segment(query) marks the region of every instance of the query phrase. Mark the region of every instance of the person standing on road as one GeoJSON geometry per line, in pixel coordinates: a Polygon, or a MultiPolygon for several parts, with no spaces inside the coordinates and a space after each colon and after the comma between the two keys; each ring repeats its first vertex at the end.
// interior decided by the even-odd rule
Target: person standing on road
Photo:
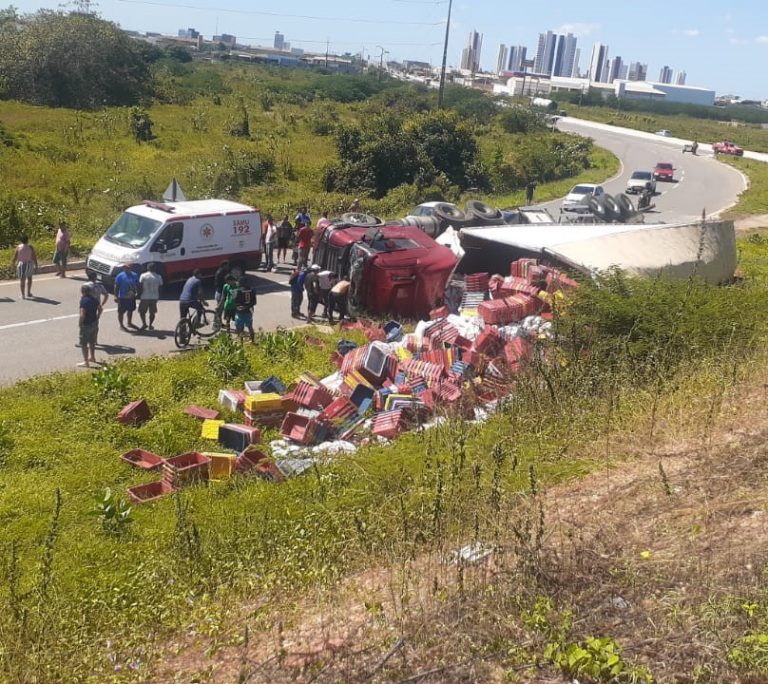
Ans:
{"type": "Polygon", "coordinates": [[[297,237],[298,255],[298,266],[305,266],[308,264],[309,254],[314,234],[309,224],[302,224],[298,231],[297,237]]]}
{"type": "Polygon", "coordinates": [[[132,321],[132,315],[136,308],[136,299],[138,295],[139,287],[139,277],[132,268],[132,263],[124,263],[122,271],[116,276],[114,285],[115,297],[117,304],[117,312],[119,324],[122,330],[126,330],[123,320],[125,315],[127,321],[128,328],[139,329],[132,321]]]}
{"type": "Polygon", "coordinates": [[[306,269],[297,267],[290,277],[289,282],[291,289],[291,316],[298,319],[302,318],[300,310],[303,300],[304,284],[307,273],[306,269]]]}
{"type": "Polygon", "coordinates": [[[79,333],[80,345],[82,350],[83,360],[79,365],[89,368],[91,363],[97,363],[95,356],[95,347],[97,343],[98,331],[98,322],[103,310],[100,302],[93,295],[92,285],[84,284],[81,288],[81,297],[79,305],[79,333]]]}
{"type": "Polygon", "coordinates": [[[534,180],[529,180],[525,187],[525,191],[526,203],[527,205],[531,205],[533,201],[534,191],[537,185],[534,180]]]}
{"type": "Polygon", "coordinates": [[[347,314],[347,301],[349,290],[351,284],[348,278],[342,277],[331,289],[329,293],[328,308],[328,320],[330,324],[334,324],[333,315],[334,311],[339,312],[339,321],[342,322],[347,314]]]}
{"type": "Polygon", "coordinates": [[[296,224],[302,223],[300,224],[309,226],[311,223],[311,218],[307,211],[307,207],[302,207],[297,214],[294,220],[296,224]]]}
{"type": "Polygon", "coordinates": [[[66,273],[68,257],[71,244],[71,233],[66,223],[62,221],[59,225],[56,237],[55,246],[55,251],[53,259],[53,263],[58,266],[58,277],[66,278],[66,273]]]}
{"type": "Polygon", "coordinates": [[[214,296],[217,306],[221,304],[223,289],[228,275],[230,271],[230,262],[227,260],[223,260],[215,272],[214,277],[214,288],[215,296],[214,296]]]}
{"type": "Polygon", "coordinates": [[[293,227],[286,214],[278,227],[277,234],[277,254],[278,262],[285,263],[287,259],[287,252],[293,232],[293,227]]]}
{"type": "Polygon", "coordinates": [[[267,215],[266,226],[264,237],[264,241],[266,257],[266,271],[274,271],[274,255],[277,239],[277,228],[271,215],[267,215]]]}
{"type": "Polygon", "coordinates": [[[154,322],[157,312],[160,290],[163,284],[163,278],[156,272],[157,268],[154,262],[147,263],[147,271],[140,276],[140,301],[138,310],[142,323],[141,330],[149,329],[154,330],[154,322]],[[147,325],[146,318],[147,311],[149,314],[149,325],[147,325]]]}
{"type": "Polygon", "coordinates": [[[313,264],[306,276],[304,282],[304,288],[307,293],[308,303],[307,322],[313,322],[317,307],[320,300],[320,283],[318,275],[320,271],[320,265],[313,264]]]}
{"type": "Polygon", "coordinates": [[[90,282],[92,294],[103,308],[110,297],[107,290],[103,283],[97,280],[96,272],[87,272],[87,277],[90,282]]]}
{"type": "Polygon", "coordinates": [[[236,309],[237,279],[232,273],[228,273],[226,281],[223,289],[221,303],[222,318],[228,333],[230,330],[231,322],[235,315],[236,309]]]}
{"type": "Polygon", "coordinates": [[[247,278],[243,275],[238,282],[238,286],[235,297],[236,312],[235,313],[235,328],[239,338],[242,339],[242,335],[245,328],[247,328],[249,333],[250,341],[254,343],[253,314],[253,309],[256,303],[256,295],[249,283],[247,278]]]}
{"type": "Polygon", "coordinates": [[[22,299],[32,298],[31,287],[33,275],[38,267],[37,255],[33,247],[29,243],[29,237],[24,234],[21,238],[21,242],[16,248],[12,261],[12,268],[15,268],[17,276],[20,281],[20,286],[22,299]]]}

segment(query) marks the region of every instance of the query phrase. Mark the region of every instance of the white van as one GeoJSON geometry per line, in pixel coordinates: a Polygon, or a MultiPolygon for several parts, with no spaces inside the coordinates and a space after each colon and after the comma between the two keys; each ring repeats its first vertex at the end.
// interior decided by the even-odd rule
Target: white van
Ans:
{"type": "Polygon", "coordinates": [[[250,206],[226,200],[211,199],[207,200],[159,203],[150,201],[129,208],[117,219],[93,248],[86,261],[86,271],[96,273],[99,279],[110,285],[125,262],[133,263],[135,271],[144,271],[148,262],[155,262],[165,282],[185,280],[198,267],[207,275],[214,272],[222,260],[228,259],[235,270],[244,271],[257,265],[260,259],[262,227],[259,210],[250,206]]]}

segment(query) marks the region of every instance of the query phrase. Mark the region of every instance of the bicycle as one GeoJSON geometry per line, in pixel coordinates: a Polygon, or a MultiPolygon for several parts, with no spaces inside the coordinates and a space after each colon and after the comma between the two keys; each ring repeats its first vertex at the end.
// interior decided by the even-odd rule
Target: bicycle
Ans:
{"type": "MultiPolygon", "coordinates": [[[[197,336],[199,339],[212,337],[220,331],[221,327],[219,319],[216,311],[211,309],[205,308],[198,310],[190,307],[186,315],[179,320],[174,331],[174,339],[176,346],[181,349],[188,346],[193,335],[197,336]]],[[[202,307],[206,307],[205,302],[202,307]]]]}

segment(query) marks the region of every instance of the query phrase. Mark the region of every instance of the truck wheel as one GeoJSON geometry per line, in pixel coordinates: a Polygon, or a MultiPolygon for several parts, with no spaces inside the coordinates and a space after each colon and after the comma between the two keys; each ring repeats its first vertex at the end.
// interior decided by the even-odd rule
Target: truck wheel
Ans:
{"type": "Polygon", "coordinates": [[[627,195],[620,193],[614,196],[614,200],[620,211],[621,219],[627,219],[636,213],[634,205],[627,195]]]}
{"type": "Polygon", "coordinates": [[[613,197],[606,194],[601,196],[599,200],[606,210],[607,220],[611,221],[614,220],[619,220],[622,216],[621,209],[613,197]]]}
{"type": "Polygon", "coordinates": [[[490,222],[497,223],[503,222],[502,214],[500,210],[481,201],[475,200],[471,200],[466,203],[466,207],[465,211],[467,216],[489,226],[490,222]]]}
{"type": "Polygon", "coordinates": [[[342,214],[341,219],[342,223],[350,226],[363,227],[372,227],[383,224],[382,223],[381,219],[373,215],[359,212],[349,212],[342,214]]]}
{"type": "Polygon", "coordinates": [[[466,224],[468,220],[466,214],[460,209],[451,203],[442,202],[435,206],[434,214],[438,217],[445,226],[450,225],[456,227],[461,226],[466,224]]]}
{"type": "Polygon", "coordinates": [[[586,204],[590,212],[599,220],[604,221],[608,221],[607,211],[605,207],[598,199],[593,196],[589,196],[587,200],[586,204]]]}

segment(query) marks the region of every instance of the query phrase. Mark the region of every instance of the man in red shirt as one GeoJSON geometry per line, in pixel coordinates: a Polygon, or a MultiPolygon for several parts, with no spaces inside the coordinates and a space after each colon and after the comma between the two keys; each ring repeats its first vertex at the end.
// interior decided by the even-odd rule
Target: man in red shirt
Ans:
{"type": "Polygon", "coordinates": [[[309,253],[313,236],[313,231],[308,224],[304,224],[299,228],[297,236],[297,243],[299,254],[299,266],[306,266],[308,263],[309,253]]]}

